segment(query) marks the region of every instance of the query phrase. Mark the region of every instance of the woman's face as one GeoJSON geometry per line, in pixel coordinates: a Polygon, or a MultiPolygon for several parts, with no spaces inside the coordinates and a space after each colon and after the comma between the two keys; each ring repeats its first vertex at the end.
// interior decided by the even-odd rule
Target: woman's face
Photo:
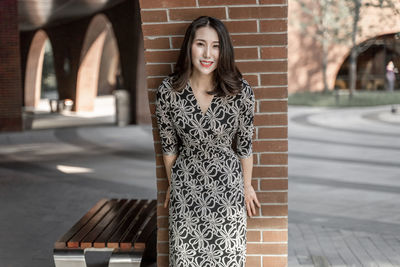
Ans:
{"type": "Polygon", "coordinates": [[[202,74],[207,75],[212,73],[216,68],[218,63],[219,53],[219,40],[217,32],[211,27],[205,26],[207,27],[202,27],[197,30],[192,44],[191,51],[193,70],[202,74]]]}

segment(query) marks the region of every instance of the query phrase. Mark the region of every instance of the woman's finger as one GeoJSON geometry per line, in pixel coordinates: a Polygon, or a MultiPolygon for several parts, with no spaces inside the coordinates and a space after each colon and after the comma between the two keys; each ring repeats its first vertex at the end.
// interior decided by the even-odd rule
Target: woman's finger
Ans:
{"type": "Polygon", "coordinates": [[[252,215],[255,216],[256,214],[255,206],[254,205],[253,200],[251,200],[250,202],[251,212],[252,210],[252,215]]]}
{"type": "Polygon", "coordinates": [[[166,198],[164,202],[164,208],[167,208],[168,206],[168,204],[170,196],[170,190],[169,192],[170,188],[168,187],[166,194],[166,198]]]}
{"type": "Polygon", "coordinates": [[[255,194],[255,199],[254,200],[258,208],[261,208],[261,205],[258,200],[257,196],[255,194]]]}
{"type": "Polygon", "coordinates": [[[249,203],[250,202],[246,201],[246,205],[248,216],[251,217],[251,213],[249,205],[249,203]]]}

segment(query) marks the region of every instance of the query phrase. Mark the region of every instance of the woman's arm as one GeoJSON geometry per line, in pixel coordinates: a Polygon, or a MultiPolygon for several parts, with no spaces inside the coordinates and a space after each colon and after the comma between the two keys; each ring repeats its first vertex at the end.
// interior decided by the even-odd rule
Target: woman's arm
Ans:
{"type": "Polygon", "coordinates": [[[252,138],[254,130],[254,124],[253,126],[254,116],[255,98],[254,93],[247,81],[244,81],[244,87],[242,91],[242,104],[240,110],[238,121],[239,121],[239,125],[237,137],[237,153],[241,161],[244,183],[245,205],[246,203],[247,212],[249,216],[256,215],[256,210],[255,205],[259,208],[261,207],[256,195],[254,189],[251,184],[253,164],[252,145],[252,138]]]}
{"type": "Polygon", "coordinates": [[[252,177],[253,161],[253,156],[249,156],[249,157],[240,159],[242,166],[244,182],[245,201],[248,214],[249,217],[256,215],[256,210],[255,205],[259,208],[261,207],[253,187],[252,186],[251,181],[252,177]]]}
{"type": "Polygon", "coordinates": [[[167,208],[170,196],[170,192],[171,174],[171,170],[174,163],[177,157],[177,155],[176,154],[172,154],[168,155],[169,154],[164,154],[163,157],[163,159],[167,176],[168,178],[168,186],[166,194],[166,198],[164,204],[164,208],[167,208]]]}
{"type": "MultiPolygon", "coordinates": [[[[163,159],[168,180],[168,184],[170,184],[171,176],[171,169],[177,157],[179,146],[178,137],[174,125],[173,119],[170,114],[171,90],[172,89],[168,87],[169,81],[167,77],[161,84],[157,90],[156,99],[156,108],[155,113],[157,120],[157,126],[158,126],[161,144],[161,148],[163,155],[163,159]]],[[[169,200],[169,186],[166,193],[166,199],[164,203],[164,207],[167,207],[169,200]]]]}

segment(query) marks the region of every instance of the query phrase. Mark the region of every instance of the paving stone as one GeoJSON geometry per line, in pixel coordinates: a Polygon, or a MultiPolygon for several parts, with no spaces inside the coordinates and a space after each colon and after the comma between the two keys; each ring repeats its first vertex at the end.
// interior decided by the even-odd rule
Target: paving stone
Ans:
{"type": "Polygon", "coordinates": [[[348,266],[400,266],[398,259],[400,254],[400,203],[398,199],[400,192],[400,181],[398,177],[400,170],[400,148],[398,141],[400,137],[400,120],[393,120],[390,116],[390,106],[342,109],[334,109],[299,107],[289,107],[289,249],[289,262],[295,262],[294,257],[301,266],[315,265],[348,266]]]}

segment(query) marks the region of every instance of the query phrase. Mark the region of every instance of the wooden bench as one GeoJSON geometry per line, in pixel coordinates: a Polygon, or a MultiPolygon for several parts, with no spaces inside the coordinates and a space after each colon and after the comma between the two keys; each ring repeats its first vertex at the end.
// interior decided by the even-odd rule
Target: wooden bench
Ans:
{"type": "Polygon", "coordinates": [[[66,233],[54,244],[54,259],[56,267],[86,267],[90,265],[87,261],[87,255],[93,252],[107,254],[108,267],[131,266],[141,266],[142,258],[146,256],[146,261],[156,261],[155,251],[156,241],[156,223],[157,219],[156,206],[156,200],[102,199],[96,204],[66,233]]]}

